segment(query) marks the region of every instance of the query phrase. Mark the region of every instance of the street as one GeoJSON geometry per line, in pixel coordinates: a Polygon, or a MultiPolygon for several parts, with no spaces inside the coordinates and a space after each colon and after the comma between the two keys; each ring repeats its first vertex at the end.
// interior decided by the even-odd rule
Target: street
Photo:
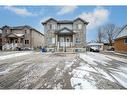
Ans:
{"type": "Polygon", "coordinates": [[[127,58],[121,56],[121,57],[113,55],[96,53],[91,52],[81,53],[45,53],[30,51],[25,51],[21,52],[0,52],[0,89],[126,89],[127,87],[127,58]]]}

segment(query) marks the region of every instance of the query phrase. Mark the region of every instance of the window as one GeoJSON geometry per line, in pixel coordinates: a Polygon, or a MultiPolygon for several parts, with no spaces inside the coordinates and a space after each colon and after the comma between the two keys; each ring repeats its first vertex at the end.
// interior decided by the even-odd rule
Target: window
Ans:
{"type": "Polygon", "coordinates": [[[77,29],[82,29],[82,24],[77,24],[77,28],[76,26],[77,29]]]}
{"type": "Polygon", "coordinates": [[[69,39],[67,37],[67,42],[69,42],[69,39]]]}
{"type": "Polygon", "coordinates": [[[76,43],[80,43],[80,38],[76,38],[76,43]]]}
{"type": "Polygon", "coordinates": [[[48,44],[52,44],[52,37],[49,37],[48,40],[48,44]]]}
{"type": "Polygon", "coordinates": [[[17,40],[14,42],[17,43],[17,40]]]}
{"type": "Polygon", "coordinates": [[[48,40],[48,44],[55,44],[55,38],[53,37],[49,37],[48,40]]]}
{"type": "Polygon", "coordinates": [[[49,27],[50,31],[52,29],[55,29],[55,25],[54,24],[50,24],[49,27]]]}
{"type": "Polygon", "coordinates": [[[27,32],[26,31],[28,30],[25,30],[25,35],[27,32]]]}
{"type": "Polygon", "coordinates": [[[25,40],[25,44],[29,44],[29,40],[25,40]]]}
{"type": "Polygon", "coordinates": [[[8,30],[5,30],[5,34],[8,34],[8,30]]]}
{"type": "Polygon", "coordinates": [[[127,38],[125,38],[124,41],[125,44],[127,44],[127,38]]]}

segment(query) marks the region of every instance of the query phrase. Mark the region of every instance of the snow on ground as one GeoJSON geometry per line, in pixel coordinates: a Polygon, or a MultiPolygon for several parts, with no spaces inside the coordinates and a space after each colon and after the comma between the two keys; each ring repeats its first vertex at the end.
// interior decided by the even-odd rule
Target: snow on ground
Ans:
{"type": "Polygon", "coordinates": [[[76,78],[71,78],[71,83],[73,88],[74,87],[76,89],[96,89],[96,86],[92,85],[91,83],[84,79],[76,78]]]}
{"type": "Polygon", "coordinates": [[[118,61],[124,62],[127,63],[127,59],[123,58],[121,58],[109,55],[106,55],[106,57],[114,59],[118,61]]]}
{"type": "Polygon", "coordinates": [[[72,71],[73,77],[72,76],[71,81],[72,87],[74,87],[76,89],[93,88],[97,88],[96,85],[96,83],[94,79],[91,75],[91,72],[97,73],[101,75],[101,77],[108,80],[112,82],[119,82],[117,83],[125,87],[126,89],[127,87],[127,75],[126,70],[127,72],[127,67],[124,66],[126,65],[119,65],[119,68],[118,65],[116,67],[110,67],[110,65],[114,65],[115,66],[116,64],[115,65],[112,63],[113,59],[126,63],[127,63],[127,59],[115,57],[114,56],[106,55],[97,53],[93,53],[89,52],[87,53],[83,53],[79,54],[79,57],[85,61],[83,62],[81,62],[79,67],[78,67],[72,71]]]}
{"type": "Polygon", "coordinates": [[[33,52],[19,52],[21,53],[17,53],[6,55],[0,56],[0,60],[3,60],[16,57],[26,55],[31,53],[33,52]]]}
{"type": "Polygon", "coordinates": [[[24,64],[24,63],[26,60],[19,62],[9,65],[7,68],[1,69],[0,67],[0,75],[5,75],[9,73],[10,73],[10,71],[23,64],[24,64]]]}

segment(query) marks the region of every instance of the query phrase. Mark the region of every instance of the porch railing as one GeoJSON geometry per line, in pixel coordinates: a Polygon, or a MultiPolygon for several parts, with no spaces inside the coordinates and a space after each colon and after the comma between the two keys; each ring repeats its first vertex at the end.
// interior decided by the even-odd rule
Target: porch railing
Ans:
{"type": "MultiPolygon", "coordinates": [[[[12,50],[16,49],[19,45],[16,43],[10,43],[12,44],[6,43],[7,44],[3,45],[2,49],[3,47],[3,50],[12,50]]],[[[22,45],[21,43],[20,46],[22,45]]]]}
{"type": "Polygon", "coordinates": [[[73,46],[73,42],[59,42],[58,41],[57,46],[62,47],[72,47],[73,46]]]}

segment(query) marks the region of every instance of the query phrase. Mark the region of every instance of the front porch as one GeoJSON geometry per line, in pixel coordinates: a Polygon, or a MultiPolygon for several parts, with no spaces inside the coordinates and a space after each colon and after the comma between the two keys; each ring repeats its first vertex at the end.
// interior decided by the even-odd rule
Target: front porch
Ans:
{"type": "Polygon", "coordinates": [[[74,37],[75,33],[71,30],[67,28],[64,28],[56,32],[55,37],[55,41],[56,51],[60,51],[67,52],[68,51],[73,52],[73,49],[75,45],[74,42],[74,37]]]}
{"type": "Polygon", "coordinates": [[[3,45],[3,50],[16,50],[18,48],[22,48],[23,46],[23,41],[24,41],[23,37],[24,39],[23,35],[20,36],[12,33],[6,36],[6,44],[3,45]]]}

